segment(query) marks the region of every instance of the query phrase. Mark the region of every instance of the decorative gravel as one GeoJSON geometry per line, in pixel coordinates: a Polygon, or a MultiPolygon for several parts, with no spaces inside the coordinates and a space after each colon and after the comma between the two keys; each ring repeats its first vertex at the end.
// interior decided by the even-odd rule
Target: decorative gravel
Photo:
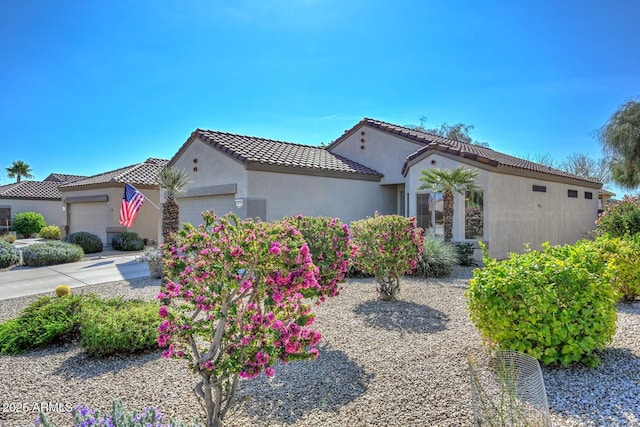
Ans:
{"type": "MultiPolygon", "coordinates": [[[[393,303],[377,301],[374,282],[370,279],[350,280],[341,295],[316,308],[317,319],[315,326],[323,335],[317,361],[277,366],[275,378],[260,377],[240,383],[237,406],[226,421],[228,426],[469,426],[474,424],[466,357],[480,350],[482,341],[468,318],[463,295],[472,269],[456,267],[452,278],[423,280],[406,277],[402,283],[401,300],[393,303]]],[[[125,359],[89,360],[76,344],[28,353],[19,357],[0,356],[0,427],[33,425],[39,407],[49,411],[48,416],[60,426],[70,425],[70,416],[55,412],[67,405],[85,404],[107,411],[113,399],[122,399],[128,410],[140,410],[149,405],[157,405],[165,415],[186,422],[196,421],[202,411],[191,390],[197,379],[186,370],[185,362],[161,359],[159,351],[125,359]]],[[[602,364],[596,369],[575,366],[567,369],[542,368],[554,426],[640,426],[640,303],[619,306],[618,332],[611,346],[602,355],[602,364]]],[[[159,290],[159,280],[144,278],[84,287],[83,292],[153,299],[159,290]]],[[[0,301],[0,319],[12,318],[37,297],[32,296],[0,301]]]]}

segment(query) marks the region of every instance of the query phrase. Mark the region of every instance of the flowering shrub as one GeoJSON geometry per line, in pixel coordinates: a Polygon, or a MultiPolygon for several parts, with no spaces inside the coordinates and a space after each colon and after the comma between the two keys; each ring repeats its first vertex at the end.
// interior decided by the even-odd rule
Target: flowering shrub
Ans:
{"type": "Polygon", "coordinates": [[[23,263],[28,266],[38,266],[53,265],[80,261],[84,255],[83,249],[78,245],[57,241],[46,241],[48,242],[30,245],[22,250],[23,263]]]}
{"type": "Polygon", "coordinates": [[[316,331],[308,327],[315,321],[310,305],[304,303],[302,292],[313,290],[320,296],[332,290],[328,287],[321,287],[317,282],[318,268],[313,264],[311,253],[300,232],[287,222],[267,223],[240,220],[233,213],[218,219],[212,211],[203,213],[204,224],[196,228],[188,223],[175,235],[175,245],[165,247],[165,261],[168,278],[164,291],[158,295],[158,299],[168,299],[170,304],[161,307],[159,313],[163,321],[159,328],[158,344],[164,348],[163,357],[185,359],[190,367],[201,379],[195,389],[207,412],[207,426],[221,426],[223,418],[232,404],[239,378],[250,379],[263,372],[268,376],[274,376],[274,363],[317,358],[318,352],[316,346],[322,336],[316,331]]]}
{"type": "MultiPolygon", "coordinates": [[[[73,418],[73,427],[97,426],[114,427],[118,426],[127,427],[181,427],[184,425],[176,423],[172,420],[165,424],[163,421],[163,416],[157,407],[146,407],[141,413],[135,412],[131,413],[125,412],[123,404],[119,399],[112,402],[111,414],[103,414],[98,410],[90,408],[85,405],[79,405],[72,409],[70,414],[73,418]]],[[[56,427],[47,418],[45,414],[41,412],[34,422],[35,426],[50,427],[56,427]]]]}
{"type": "Polygon", "coordinates": [[[614,202],[607,204],[605,208],[596,221],[597,226],[596,230],[599,235],[606,234],[612,237],[621,237],[627,235],[634,235],[640,233],[640,196],[631,197],[626,194],[621,202],[614,202]]]}
{"type": "Polygon", "coordinates": [[[380,216],[376,211],[375,217],[353,222],[350,227],[355,247],[353,262],[356,268],[375,277],[379,285],[378,291],[382,300],[394,300],[400,289],[399,278],[405,273],[410,274],[417,266],[419,256],[423,250],[424,244],[422,229],[416,227],[416,219],[395,215],[380,216]]]}
{"type": "Polygon", "coordinates": [[[313,262],[320,272],[317,277],[321,292],[318,296],[314,288],[301,292],[306,297],[319,297],[320,301],[324,301],[325,295],[334,296],[338,294],[341,289],[339,285],[344,279],[349,267],[352,248],[350,242],[348,226],[336,218],[299,216],[286,218],[284,221],[300,231],[311,252],[313,262]]]}

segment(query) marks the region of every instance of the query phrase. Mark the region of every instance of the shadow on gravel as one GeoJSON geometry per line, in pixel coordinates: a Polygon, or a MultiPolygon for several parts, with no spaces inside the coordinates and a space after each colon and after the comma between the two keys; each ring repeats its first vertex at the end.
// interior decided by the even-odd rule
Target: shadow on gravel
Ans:
{"type": "Polygon", "coordinates": [[[636,301],[638,302],[628,303],[618,303],[617,308],[618,312],[619,312],[632,315],[640,315],[640,301],[636,301]]]}
{"type": "Polygon", "coordinates": [[[445,330],[449,318],[445,313],[427,306],[405,301],[395,301],[391,302],[375,300],[371,300],[360,304],[354,310],[355,314],[364,318],[366,323],[371,326],[383,329],[420,333],[435,333],[445,330]]]}
{"type": "Polygon", "coordinates": [[[543,371],[549,404],[552,415],[565,415],[571,417],[573,424],[579,419],[580,425],[636,425],[640,419],[640,394],[638,390],[640,386],[640,358],[627,348],[607,348],[600,354],[602,362],[598,367],[591,369],[583,365],[576,365],[568,368],[552,367],[542,367],[543,371]]]}
{"type": "MultiPolygon", "coordinates": [[[[285,424],[294,424],[306,414],[314,410],[326,412],[336,412],[339,407],[355,400],[366,391],[369,383],[373,377],[352,361],[341,350],[332,350],[327,347],[319,347],[319,357],[314,361],[295,362],[284,365],[275,365],[276,374],[272,379],[262,375],[250,381],[241,381],[237,394],[236,409],[254,419],[257,425],[268,425],[275,420],[285,424]]],[[[233,423],[233,408],[227,421],[233,423]]]]}
{"type": "Polygon", "coordinates": [[[160,351],[153,351],[155,352],[145,353],[120,357],[114,357],[102,359],[89,358],[86,353],[82,352],[65,360],[54,372],[56,374],[68,379],[88,379],[98,377],[105,374],[116,373],[123,369],[128,369],[136,366],[140,366],[152,361],[158,360],[162,357],[160,351]]]}

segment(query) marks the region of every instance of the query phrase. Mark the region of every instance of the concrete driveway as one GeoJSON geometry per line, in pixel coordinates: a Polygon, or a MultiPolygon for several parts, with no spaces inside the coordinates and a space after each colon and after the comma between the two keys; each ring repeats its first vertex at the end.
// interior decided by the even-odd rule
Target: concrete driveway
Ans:
{"type": "Polygon", "coordinates": [[[146,263],[137,261],[135,255],[100,256],[98,255],[79,262],[40,267],[15,267],[9,270],[0,271],[0,300],[46,292],[53,292],[58,285],[66,285],[72,288],[95,284],[150,276],[149,270],[146,263]]]}

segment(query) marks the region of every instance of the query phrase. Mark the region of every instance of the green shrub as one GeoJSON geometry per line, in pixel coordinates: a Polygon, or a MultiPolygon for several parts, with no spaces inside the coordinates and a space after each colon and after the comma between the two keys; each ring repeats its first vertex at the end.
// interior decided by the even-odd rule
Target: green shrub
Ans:
{"type": "Polygon", "coordinates": [[[84,232],[77,232],[69,234],[65,237],[64,242],[75,244],[81,246],[85,254],[97,253],[103,251],[103,244],[100,238],[92,233],[84,232]]]}
{"type": "Polygon", "coordinates": [[[354,266],[365,273],[373,275],[378,283],[379,296],[381,300],[394,300],[400,289],[399,278],[406,273],[410,274],[416,267],[420,253],[423,249],[423,242],[422,229],[416,227],[415,218],[408,218],[397,215],[380,215],[376,212],[375,217],[353,222],[350,227],[354,245],[354,266]]]}
{"type": "Polygon", "coordinates": [[[610,280],[620,301],[628,302],[633,301],[640,296],[640,234],[623,238],[610,238],[607,236],[602,236],[597,238],[595,243],[607,264],[607,280],[610,280]]]}
{"type": "Polygon", "coordinates": [[[10,266],[20,264],[21,255],[19,250],[9,243],[4,241],[0,241],[0,268],[6,268],[10,266]]]}
{"type": "Polygon", "coordinates": [[[57,241],[50,241],[48,242],[30,245],[23,249],[22,254],[24,264],[30,266],[40,266],[60,264],[79,261],[83,258],[84,252],[80,246],[68,243],[57,241]]]}
{"type": "Polygon", "coordinates": [[[46,226],[46,223],[43,216],[41,214],[33,212],[22,212],[24,213],[19,213],[14,216],[11,226],[12,230],[20,234],[27,236],[40,232],[41,229],[46,226]]]}
{"type": "Polygon", "coordinates": [[[458,242],[454,243],[455,255],[456,255],[458,264],[464,266],[477,266],[478,264],[474,257],[474,244],[467,242],[458,242]]]}
{"type": "Polygon", "coordinates": [[[44,239],[51,240],[60,240],[61,236],[61,228],[56,225],[50,225],[42,228],[39,233],[40,237],[44,239]]]}
{"type": "Polygon", "coordinates": [[[597,224],[596,231],[599,235],[607,234],[612,237],[619,237],[633,235],[640,233],[640,196],[631,197],[626,195],[621,202],[612,202],[606,205],[604,210],[600,215],[596,223],[597,224]]]}
{"type": "Polygon", "coordinates": [[[449,244],[429,234],[424,237],[424,249],[420,256],[416,267],[413,274],[419,277],[433,277],[437,278],[450,276],[452,272],[452,265],[458,262],[453,247],[449,244]]]}
{"type": "Polygon", "coordinates": [[[112,245],[113,249],[121,251],[139,251],[144,249],[144,241],[137,233],[133,232],[124,232],[118,234],[113,237],[112,241],[112,245]]]}
{"type": "Polygon", "coordinates": [[[87,301],[87,297],[76,295],[68,295],[63,298],[41,297],[26,308],[18,318],[12,319],[0,324],[0,353],[12,355],[20,354],[25,351],[44,347],[53,344],[77,339],[79,335],[79,322],[78,315],[83,305],[87,301]]]}
{"type": "Polygon", "coordinates": [[[501,349],[525,352],[546,364],[560,364],[566,366],[574,362],[582,362],[591,367],[601,362],[596,352],[603,350],[612,339],[615,332],[617,316],[615,291],[607,278],[605,262],[594,242],[582,241],[572,245],[550,247],[547,243],[542,251],[529,251],[522,255],[512,254],[508,259],[501,261],[491,260],[485,255],[485,267],[474,271],[474,277],[470,280],[466,296],[471,320],[487,340],[501,349]]]}
{"type": "Polygon", "coordinates": [[[124,301],[120,300],[119,303],[112,301],[110,305],[102,306],[98,308],[83,311],[81,329],[81,345],[91,357],[103,357],[128,354],[158,349],[157,339],[158,335],[157,329],[160,324],[160,317],[158,316],[159,304],[155,303],[138,301],[124,301]]]}

